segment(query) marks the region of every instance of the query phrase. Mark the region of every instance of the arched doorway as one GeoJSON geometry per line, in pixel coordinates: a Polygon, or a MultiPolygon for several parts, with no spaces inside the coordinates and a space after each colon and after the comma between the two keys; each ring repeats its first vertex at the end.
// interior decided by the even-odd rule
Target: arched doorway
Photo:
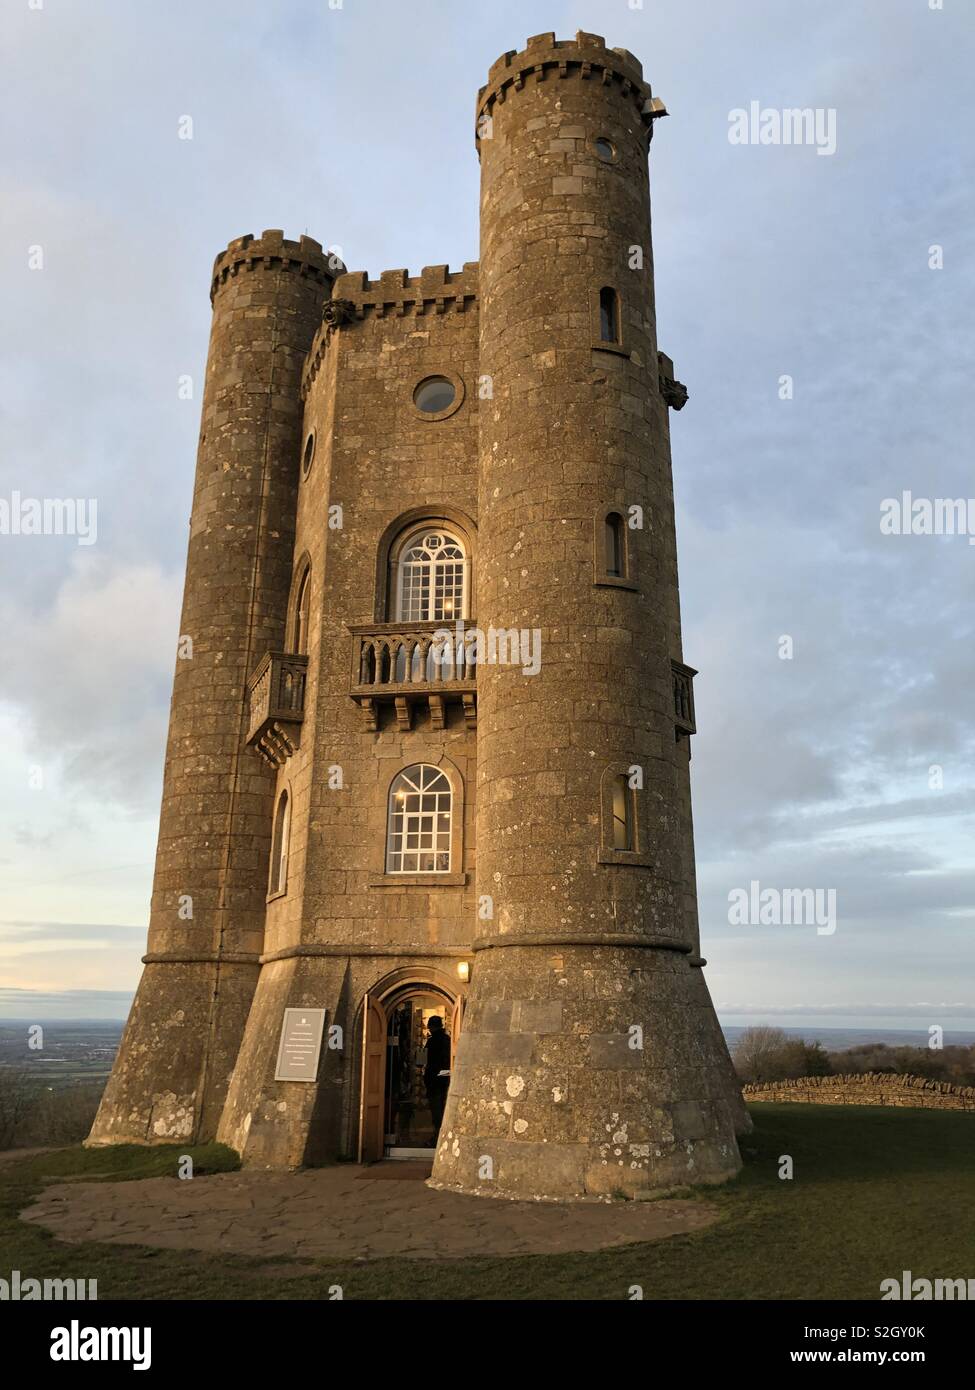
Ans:
{"type": "Polygon", "coordinates": [[[362,1059],[360,1114],[359,1162],[369,1163],[384,1158],[412,1159],[432,1156],[435,1133],[423,1076],[430,1019],[438,1015],[450,1041],[451,1063],[460,1031],[464,1002],[462,996],[430,981],[415,980],[398,984],[386,992],[366,995],[363,1008],[362,1059]]]}

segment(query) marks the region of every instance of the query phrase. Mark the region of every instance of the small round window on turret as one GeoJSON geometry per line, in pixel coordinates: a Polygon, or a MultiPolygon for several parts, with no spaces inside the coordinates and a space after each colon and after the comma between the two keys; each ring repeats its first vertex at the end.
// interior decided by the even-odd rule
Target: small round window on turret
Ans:
{"type": "Polygon", "coordinates": [[[307,477],[312,464],[315,452],[315,436],[314,432],[310,432],[306,440],[302,458],[302,476],[307,477]]]}
{"type": "Polygon", "coordinates": [[[612,142],[604,137],[597,137],[594,142],[594,148],[598,158],[604,162],[611,163],[615,161],[616,155],[616,149],[612,142]]]}
{"type": "Polygon", "coordinates": [[[421,381],[414,391],[413,399],[415,407],[423,414],[437,414],[448,409],[454,402],[456,395],[455,385],[448,378],[441,376],[432,376],[421,381]]]}

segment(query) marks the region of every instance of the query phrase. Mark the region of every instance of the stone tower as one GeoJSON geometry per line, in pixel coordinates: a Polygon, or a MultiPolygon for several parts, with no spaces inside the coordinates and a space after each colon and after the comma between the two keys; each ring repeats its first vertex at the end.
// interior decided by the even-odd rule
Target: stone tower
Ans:
{"type": "Polygon", "coordinates": [[[546,33],[494,63],[476,106],[481,173],[480,368],[494,390],[480,412],[478,620],[482,628],[539,630],[540,671],[528,678],[514,665],[481,665],[478,674],[477,894],[483,911],[470,997],[434,1169],[433,1181],[475,1192],[557,1197],[641,1191],[727,1177],[739,1166],[725,1055],[699,968],[688,781],[689,738],[675,721],[675,688],[689,679],[682,664],[668,414],[669,364],[657,362],[647,156],[656,111],[638,61],[587,33],[565,43],[546,33]]]}
{"type": "Polygon", "coordinates": [[[337,270],[318,242],[306,237],[294,243],[275,230],[239,238],[216,257],[211,282],[213,312],[171,710],[145,970],[89,1143],[214,1138],[257,980],[264,931],[267,857],[270,847],[274,778],[244,747],[246,682],[260,654],[281,646],[291,573],[302,415],[299,375],[337,270]]]}
{"type": "Polygon", "coordinates": [[[641,1193],[732,1176],[740,1165],[734,1134],[749,1124],[700,967],[689,777],[694,671],[682,662],[668,414],[687,398],[656,342],[646,157],[655,119],[663,114],[632,55],[586,33],[564,43],[545,33],[496,62],[477,103],[483,258],[452,273],[445,265],[348,274],[313,241],[241,237],[216,259],[213,318],[145,973],[89,1143],[225,1141],[251,1166],[279,1169],[341,1157],[364,1160],[434,1151],[435,1102],[419,1083],[422,1035],[436,1012],[450,1035],[451,1080],[431,1181],[471,1193],[557,1199],[641,1193]]]}

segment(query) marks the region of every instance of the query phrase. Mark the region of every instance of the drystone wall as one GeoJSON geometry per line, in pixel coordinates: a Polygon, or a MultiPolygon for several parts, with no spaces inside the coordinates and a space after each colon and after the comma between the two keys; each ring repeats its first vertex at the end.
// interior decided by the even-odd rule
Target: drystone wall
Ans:
{"type": "Polygon", "coordinates": [[[743,1096],[746,1102],[793,1102],[827,1104],[876,1105],[953,1110],[975,1111],[975,1088],[959,1086],[911,1075],[878,1073],[854,1075],[810,1077],[752,1084],[743,1086],[743,1096]]]}

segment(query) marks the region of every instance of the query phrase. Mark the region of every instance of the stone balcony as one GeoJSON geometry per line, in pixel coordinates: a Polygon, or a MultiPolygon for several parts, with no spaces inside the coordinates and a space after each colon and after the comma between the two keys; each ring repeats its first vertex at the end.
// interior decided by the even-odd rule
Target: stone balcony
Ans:
{"type": "Polygon", "coordinates": [[[304,715],[305,691],[308,656],[270,651],[263,659],[248,682],[249,717],[246,744],[275,769],[280,768],[299,746],[301,725],[304,715]]]}
{"type": "Polygon", "coordinates": [[[693,677],[698,673],[695,669],[672,660],[671,664],[672,672],[675,714],[675,727],[677,737],[692,735],[696,733],[696,728],[693,687],[693,677]]]}
{"type": "Polygon", "coordinates": [[[352,635],[351,694],[362,710],[366,728],[376,730],[379,726],[380,707],[384,704],[393,706],[399,728],[410,730],[417,705],[429,709],[433,729],[444,729],[446,705],[451,702],[461,703],[468,728],[476,728],[476,669],[461,645],[435,641],[435,635],[448,627],[445,623],[433,621],[408,624],[350,625],[352,635]]]}

